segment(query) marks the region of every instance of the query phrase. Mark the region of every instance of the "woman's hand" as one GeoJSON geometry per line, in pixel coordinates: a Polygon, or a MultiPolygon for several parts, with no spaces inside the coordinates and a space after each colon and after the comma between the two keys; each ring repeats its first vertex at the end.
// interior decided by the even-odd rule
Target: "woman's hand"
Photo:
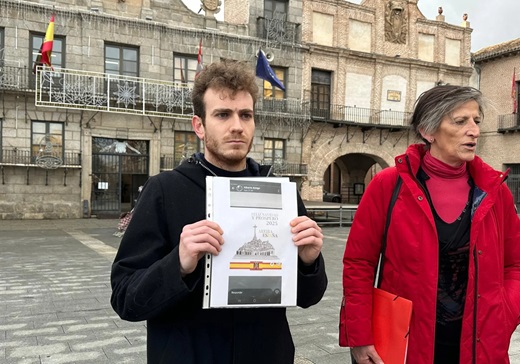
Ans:
{"type": "Polygon", "coordinates": [[[352,355],[358,364],[384,364],[383,360],[379,356],[373,344],[366,346],[353,347],[350,349],[352,355]]]}

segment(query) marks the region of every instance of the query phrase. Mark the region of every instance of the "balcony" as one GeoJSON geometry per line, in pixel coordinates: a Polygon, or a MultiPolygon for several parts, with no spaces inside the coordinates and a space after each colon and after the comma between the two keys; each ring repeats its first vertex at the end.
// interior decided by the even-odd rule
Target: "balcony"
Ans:
{"type": "Polygon", "coordinates": [[[498,133],[502,133],[520,131],[520,118],[519,114],[515,113],[512,114],[498,115],[498,133]]]}
{"type": "MultiPolygon", "coordinates": [[[[273,167],[273,174],[277,176],[307,176],[307,164],[289,163],[283,161],[278,161],[274,163],[270,161],[263,161],[260,163],[274,166],[273,167]]],[[[174,168],[180,164],[181,160],[172,156],[167,156],[163,155],[160,159],[160,171],[170,170],[174,168]]]]}
{"type": "Polygon", "coordinates": [[[30,80],[29,76],[32,71],[26,67],[14,66],[10,66],[3,63],[0,66],[0,90],[28,91],[33,91],[34,89],[30,84],[30,80]]]}
{"type": "Polygon", "coordinates": [[[328,122],[333,124],[337,127],[346,125],[355,126],[359,126],[363,128],[401,129],[405,129],[409,127],[412,112],[406,112],[386,110],[362,108],[332,104],[325,108],[312,106],[310,109],[310,114],[313,121],[318,122],[328,122]]]}
{"type": "Polygon", "coordinates": [[[307,164],[292,163],[288,163],[285,161],[280,159],[275,161],[274,163],[271,161],[262,161],[261,164],[272,165],[272,173],[276,176],[306,176],[308,172],[307,171],[307,164]]]}
{"type": "Polygon", "coordinates": [[[171,170],[178,166],[182,161],[182,160],[173,156],[166,156],[164,155],[160,157],[160,170],[162,171],[171,170]]]}
{"type": "Polygon", "coordinates": [[[81,168],[81,153],[65,152],[63,156],[51,156],[53,158],[48,158],[49,156],[35,156],[29,149],[11,148],[3,148],[0,157],[0,166],[34,167],[41,167],[46,169],[65,168],[81,168]]]}
{"type": "Polygon", "coordinates": [[[58,170],[63,173],[63,186],[67,186],[68,180],[67,178],[69,169],[81,170],[81,153],[67,152],[62,155],[58,156],[54,154],[47,154],[35,156],[30,150],[26,149],[14,148],[8,149],[5,148],[1,150],[0,159],[0,179],[2,185],[6,184],[6,181],[11,175],[6,167],[22,167],[26,168],[25,177],[26,186],[31,184],[31,171],[41,168],[45,171],[45,185],[49,186],[49,170],[58,170]]]}
{"type": "Polygon", "coordinates": [[[58,69],[52,70],[39,68],[36,75],[35,104],[39,106],[49,107],[83,109],[107,112],[112,112],[173,118],[188,118],[192,116],[191,89],[185,85],[171,82],[127,76],[68,69],[58,69]]]}
{"type": "MultiPolygon", "coordinates": [[[[191,95],[192,89],[183,84],[158,80],[68,69],[38,69],[36,75],[32,75],[32,70],[25,67],[0,65],[0,90],[24,91],[35,92],[35,102],[36,106],[100,111],[172,118],[190,118],[192,114],[191,95]]],[[[367,129],[377,127],[389,129],[404,129],[408,127],[411,113],[407,112],[361,108],[331,104],[324,107],[314,105],[309,101],[297,99],[267,99],[259,98],[256,105],[257,120],[261,122],[280,123],[298,121],[305,125],[310,120],[317,122],[327,122],[339,126],[348,125],[361,127],[367,129]]],[[[501,116],[504,120],[498,132],[518,130],[514,114],[501,116]]]]}
{"type": "Polygon", "coordinates": [[[300,24],[289,22],[282,19],[272,19],[261,17],[257,17],[257,37],[271,42],[295,44],[301,44],[301,29],[300,24]]]}
{"type": "Polygon", "coordinates": [[[277,115],[285,114],[293,116],[307,116],[309,112],[307,104],[302,103],[301,99],[285,99],[263,98],[259,98],[256,103],[255,108],[256,113],[269,115],[270,114],[279,114],[277,115]]]}
{"type": "MultiPolygon", "coordinates": [[[[13,148],[8,149],[4,147],[1,152],[0,159],[0,165],[5,166],[15,166],[36,167],[40,167],[41,165],[37,163],[37,157],[31,151],[27,149],[13,148]]],[[[81,154],[72,152],[65,152],[63,156],[62,164],[58,167],[67,168],[77,168],[81,167],[81,154]]]]}

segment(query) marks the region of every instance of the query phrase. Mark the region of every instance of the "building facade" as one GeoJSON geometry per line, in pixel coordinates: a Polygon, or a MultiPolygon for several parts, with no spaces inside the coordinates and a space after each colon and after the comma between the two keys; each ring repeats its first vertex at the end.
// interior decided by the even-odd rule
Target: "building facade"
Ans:
{"type": "Polygon", "coordinates": [[[469,85],[472,72],[470,57],[471,29],[468,22],[464,20],[458,25],[447,24],[441,9],[435,20],[426,19],[417,6],[418,0],[363,0],[359,6],[345,1],[325,0],[304,1],[303,18],[303,43],[310,49],[304,56],[303,93],[311,104],[312,123],[303,145],[303,160],[307,164],[309,173],[302,187],[302,196],[311,200],[320,198],[323,184],[328,191],[341,193],[343,202],[357,203],[374,171],[394,164],[394,156],[403,152],[414,139],[408,128],[410,115],[416,99],[421,93],[438,84],[447,83],[461,85],[469,85]]]}
{"type": "Polygon", "coordinates": [[[261,93],[254,113],[257,125],[251,156],[258,161],[273,164],[277,175],[287,176],[297,183],[304,200],[321,200],[324,190],[341,194],[344,203],[357,203],[373,173],[392,164],[394,156],[402,152],[415,140],[408,127],[409,117],[416,99],[423,91],[442,83],[465,85],[473,83],[470,47],[471,29],[465,18],[459,25],[446,24],[441,8],[435,20],[426,19],[417,7],[418,0],[365,0],[359,5],[340,0],[251,0],[201,1],[200,13],[189,10],[181,0],[126,0],[46,1],[0,0],[0,44],[2,65],[0,91],[3,112],[0,121],[1,219],[72,218],[95,216],[115,216],[133,206],[139,186],[150,176],[175,167],[182,159],[204,148],[191,130],[191,89],[197,68],[197,54],[201,48],[204,63],[227,59],[248,61],[254,69],[258,52],[264,52],[285,91],[258,78],[261,93]],[[52,14],[55,18],[52,66],[32,70],[52,14]]]}
{"type": "Polygon", "coordinates": [[[513,194],[517,207],[520,208],[520,150],[519,146],[520,140],[520,120],[518,112],[518,94],[519,86],[517,80],[520,80],[520,38],[481,49],[473,54],[473,60],[478,79],[478,86],[488,101],[484,121],[481,125],[481,134],[478,154],[493,167],[498,170],[510,169],[509,177],[506,182],[513,194]]]}
{"type": "Polygon", "coordinates": [[[251,156],[261,162],[273,163],[278,174],[290,176],[296,180],[306,173],[300,159],[302,134],[310,121],[299,100],[302,69],[301,24],[301,2],[293,1],[282,19],[277,18],[276,0],[258,4],[241,4],[239,8],[227,3],[229,23],[217,21],[214,16],[220,9],[220,1],[201,1],[201,15],[190,10],[180,1],[149,0],[57,1],[36,1],[0,0],[0,47],[1,51],[0,98],[3,106],[0,120],[1,150],[0,219],[76,218],[94,216],[118,216],[120,212],[130,209],[137,197],[138,189],[149,176],[174,167],[183,159],[202,148],[191,128],[191,89],[197,68],[197,57],[200,48],[206,63],[224,59],[249,61],[253,69],[260,49],[280,55],[276,60],[268,53],[274,69],[287,87],[283,92],[258,79],[263,94],[256,109],[257,129],[251,156]],[[52,15],[54,15],[54,31],[52,67],[33,68],[52,15]]]}

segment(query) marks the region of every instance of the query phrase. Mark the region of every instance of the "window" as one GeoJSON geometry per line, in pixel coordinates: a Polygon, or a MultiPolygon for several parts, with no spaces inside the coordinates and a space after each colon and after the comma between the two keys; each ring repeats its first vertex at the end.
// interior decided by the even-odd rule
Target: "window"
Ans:
{"type": "MultiPolygon", "coordinates": [[[[269,82],[265,80],[263,82],[263,95],[265,99],[273,98],[279,100],[285,98],[285,92],[277,87],[274,86],[269,82]]],[[[286,69],[278,67],[271,67],[274,72],[276,76],[287,89],[285,80],[286,78],[286,69]]]]}
{"type": "Polygon", "coordinates": [[[31,153],[33,158],[38,157],[42,152],[50,153],[54,156],[61,158],[63,161],[64,153],[64,142],[63,138],[64,134],[64,124],[52,122],[34,121],[32,124],[32,138],[31,153]]]}
{"type": "Polygon", "coordinates": [[[276,139],[264,138],[264,163],[269,164],[273,164],[280,163],[285,160],[285,140],[280,139],[276,139]]]}
{"type": "Polygon", "coordinates": [[[139,56],[138,52],[138,48],[129,46],[105,44],[105,73],[116,75],[122,75],[138,77],[139,73],[138,66],[138,60],[139,56]]]}
{"type": "MultiPolygon", "coordinates": [[[[34,65],[45,37],[45,34],[33,33],[30,36],[30,53],[29,57],[30,59],[29,78],[31,87],[35,86],[36,75],[33,73],[34,65]]],[[[55,68],[65,68],[65,37],[54,36],[51,58],[51,65],[55,68]]],[[[53,87],[60,87],[61,84],[59,75],[53,72],[53,87]]],[[[49,86],[48,81],[41,86],[46,89],[49,86]]]]}
{"type": "Polygon", "coordinates": [[[264,17],[268,19],[274,19],[285,20],[287,12],[288,1],[284,0],[265,0],[264,5],[264,17]]]}
{"type": "Polygon", "coordinates": [[[192,86],[194,82],[197,66],[197,56],[190,56],[184,55],[174,54],[174,82],[178,82],[192,86]]]}
{"type": "MultiPolygon", "coordinates": [[[[263,99],[261,104],[262,110],[272,112],[287,112],[287,101],[285,98],[286,92],[274,86],[269,82],[265,80],[263,82],[263,99]]],[[[284,86],[286,86],[286,69],[278,67],[272,67],[275,74],[284,86]]]]}
{"type": "MultiPolygon", "coordinates": [[[[105,44],[105,73],[116,76],[127,76],[138,77],[138,48],[123,45],[105,44]]],[[[117,107],[132,108],[140,107],[136,102],[139,98],[141,86],[137,80],[129,80],[124,77],[109,77],[110,87],[108,91],[110,98],[117,99],[117,107]]]]}
{"type": "Polygon", "coordinates": [[[329,119],[330,109],[330,102],[331,76],[331,72],[327,71],[317,70],[312,70],[311,93],[311,113],[314,118],[329,119]]]}
{"type": "MultiPolygon", "coordinates": [[[[54,36],[52,51],[51,56],[51,65],[55,68],[65,68],[65,37],[54,36]]],[[[45,38],[45,34],[37,34],[35,33],[30,35],[31,47],[31,53],[30,57],[31,71],[38,55],[39,55],[40,49],[45,38]]]]}
{"type": "Polygon", "coordinates": [[[288,32],[287,16],[288,0],[264,0],[264,18],[263,23],[260,27],[261,32],[259,36],[280,42],[289,41],[293,41],[291,34],[293,32],[288,32]]]}
{"type": "Polygon", "coordinates": [[[176,131],[174,139],[174,166],[179,165],[184,159],[188,158],[193,154],[200,151],[200,143],[198,138],[194,132],[190,132],[176,131]]]}

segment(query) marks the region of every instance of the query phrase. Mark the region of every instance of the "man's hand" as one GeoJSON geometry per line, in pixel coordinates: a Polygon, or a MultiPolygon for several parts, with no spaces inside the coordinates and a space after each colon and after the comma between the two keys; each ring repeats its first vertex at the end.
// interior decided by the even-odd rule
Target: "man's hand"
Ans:
{"type": "Polygon", "coordinates": [[[202,220],[184,227],[180,236],[179,250],[179,254],[181,273],[183,277],[191,273],[195,270],[199,259],[204,256],[205,253],[210,253],[217,256],[221,250],[221,246],[224,242],[222,235],[223,231],[217,223],[207,220],[202,220]]]}
{"type": "Polygon", "coordinates": [[[350,348],[351,353],[355,360],[359,364],[384,364],[382,359],[379,356],[373,344],[368,346],[364,346],[354,347],[350,348]]]}
{"type": "Polygon", "coordinates": [[[306,216],[300,216],[290,221],[291,231],[294,234],[293,239],[294,243],[298,248],[298,255],[303,262],[307,264],[312,264],[319,255],[323,244],[323,235],[320,228],[315,221],[306,216]]]}

